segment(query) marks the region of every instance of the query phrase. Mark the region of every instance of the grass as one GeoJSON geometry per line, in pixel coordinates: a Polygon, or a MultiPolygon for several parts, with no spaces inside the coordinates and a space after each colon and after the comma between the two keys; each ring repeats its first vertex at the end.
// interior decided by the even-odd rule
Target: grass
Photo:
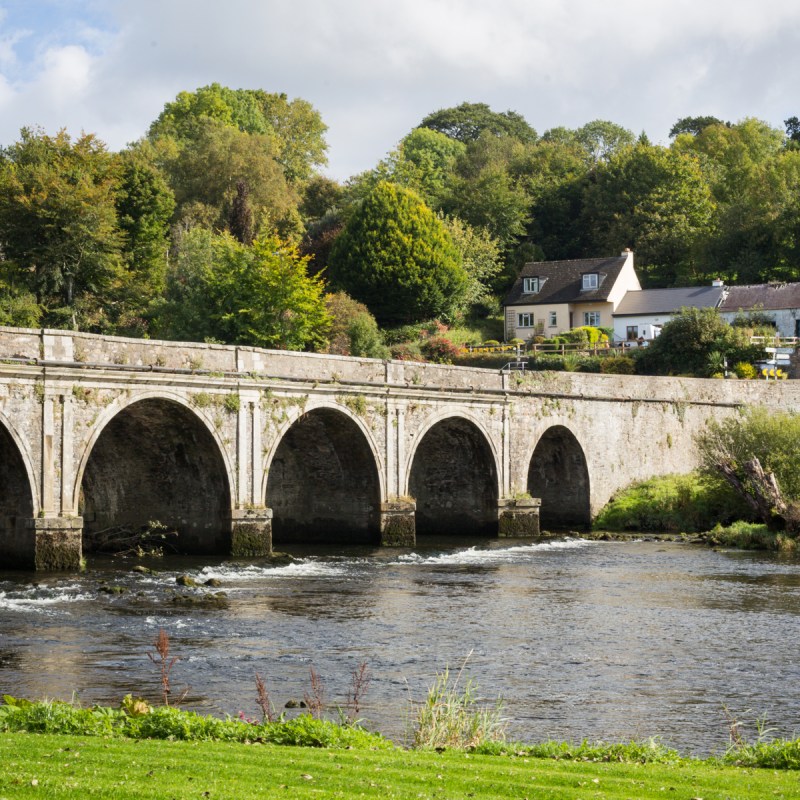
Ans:
{"type": "Polygon", "coordinates": [[[490,756],[455,751],[431,752],[314,749],[212,742],[161,742],[46,735],[5,735],[0,735],[0,798],[70,799],[112,798],[116,800],[160,798],[200,798],[248,800],[258,798],[473,798],[483,800],[503,798],[641,800],[670,798],[714,800],[786,800],[800,796],[800,776],[797,772],[749,769],[698,762],[681,762],[670,765],[546,760],[525,756],[490,756]]]}
{"type": "Polygon", "coordinates": [[[800,549],[800,542],[786,533],[770,531],[765,524],[737,521],[728,526],[718,524],[704,535],[707,542],[711,545],[753,550],[767,550],[791,553],[800,549]]]}

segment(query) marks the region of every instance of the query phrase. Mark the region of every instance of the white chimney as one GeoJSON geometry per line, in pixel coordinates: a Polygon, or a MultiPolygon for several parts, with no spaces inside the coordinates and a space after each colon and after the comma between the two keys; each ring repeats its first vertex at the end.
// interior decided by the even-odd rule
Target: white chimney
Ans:
{"type": "Polygon", "coordinates": [[[724,286],[724,282],[721,278],[716,278],[712,280],[712,287],[719,288],[724,286]]]}

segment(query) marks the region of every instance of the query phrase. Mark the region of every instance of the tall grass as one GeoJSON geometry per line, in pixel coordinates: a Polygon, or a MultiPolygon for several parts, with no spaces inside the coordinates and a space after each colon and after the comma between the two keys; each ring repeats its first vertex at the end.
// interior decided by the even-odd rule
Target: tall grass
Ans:
{"type": "Polygon", "coordinates": [[[462,749],[475,748],[487,742],[499,742],[505,740],[508,721],[503,715],[503,704],[500,699],[492,706],[479,705],[476,695],[477,685],[470,679],[465,679],[463,686],[458,686],[463,676],[464,665],[453,680],[448,668],[437,675],[433,685],[429,688],[426,699],[417,710],[413,744],[414,749],[462,749]]]}

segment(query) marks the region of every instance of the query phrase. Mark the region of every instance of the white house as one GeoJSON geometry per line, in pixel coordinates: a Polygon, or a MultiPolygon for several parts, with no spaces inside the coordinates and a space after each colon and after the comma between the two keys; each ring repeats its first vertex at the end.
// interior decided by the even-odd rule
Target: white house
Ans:
{"type": "Polygon", "coordinates": [[[739,313],[756,311],[772,320],[780,337],[800,337],[800,283],[776,283],[738,286],[728,287],[726,294],[720,306],[720,313],[726,321],[732,322],[739,313]]]}

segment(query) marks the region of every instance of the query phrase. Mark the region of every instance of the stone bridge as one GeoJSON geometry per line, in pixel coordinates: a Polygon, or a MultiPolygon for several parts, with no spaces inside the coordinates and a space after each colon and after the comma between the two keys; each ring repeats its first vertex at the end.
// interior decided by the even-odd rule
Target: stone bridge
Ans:
{"type": "Polygon", "coordinates": [[[244,347],[115,338],[73,332],[0,328],[0,568],[75,569],[98,531],[114,526],[142,526],[156,520],[177,531],[184,552],[256,556],[270,553],[273,543],[300,541],[355,542],[409,546],[422,534],[532,536],[545,529],[585,527],[619,487],[657,474],[688,471],[696,465],[692,438],[710,416],[729,415],[746,403],[800,409],[799,384],[557,373],[504,374],[493,370],[266,350],[244,347]]]}

